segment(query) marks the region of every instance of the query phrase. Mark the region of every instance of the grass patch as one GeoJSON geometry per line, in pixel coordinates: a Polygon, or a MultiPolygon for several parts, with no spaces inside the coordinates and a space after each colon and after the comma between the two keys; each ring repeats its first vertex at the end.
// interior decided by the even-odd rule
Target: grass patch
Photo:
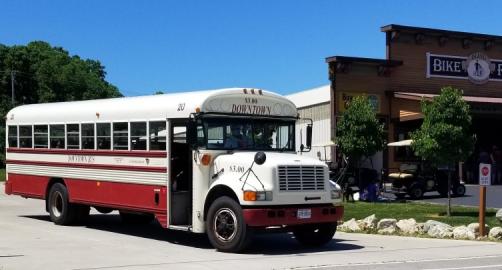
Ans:
{"type": "Polygon", "coordinates": [[[5,180],[5,175],[6,177],[5,173],[5,169],[0,169],[0,182],[6,181],[5,180]]]}
{"type": "MultiPolygon", "coordinates": [[[[442,205],[423,203],[382,202],[376,203],[360,202],[358,201],[354,203],[345,203],[345,209],[344,220],[346,221],[352,218],[358,219],[362,219],[374,213],[378,219],[387,218],[394,218],[398,220],[403,219],[413,218],[418,222],[424,222],[431,219],[446,223],[453,226],[466,225],[473,223],[478,222],[478,208],[474,207],[470,207],[452,206],[452,213],[450,217],[446,217],[446,206],[442,205]]],[[[502,225],[495,217],[496,209],[487,209],[485,222],[491,227],[502,225]]]]}

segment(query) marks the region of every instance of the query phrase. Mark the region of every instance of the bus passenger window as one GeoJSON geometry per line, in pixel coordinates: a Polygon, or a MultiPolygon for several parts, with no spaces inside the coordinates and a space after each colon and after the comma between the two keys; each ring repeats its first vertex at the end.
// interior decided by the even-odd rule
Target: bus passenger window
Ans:
{"type": "Polygon", "coordinates": [[[18,147],[18,133],[17,126],[9,126],[8,129],[8,147],[18,147]]]}
{"type": "Polygon", "coordinates": [[[146,122],[132,122],[130,123],[131,127],[131,150],[146,150],[147,135],[147,131],[146,122]]]}
{"type": "Polygon", "coordinates": [[[19,126],[19,143],[21,148],[32,148],[32,126],[30,125],[28,126],[19,126]]]}
{"type": "Polygon", "coordinates": [[[97,149],[100,150],[110,150],[111,148],[111,140],[110,127],[111,127],[110,123],[98,123],[96,124],[97,134],[97,149]]]}
{"type": "Polygon", "coordinates": [[[67,136],[67,149],[80,149],[79,136],[79,124],[67,124],[67,136]]]}
{"type": "Polygon", "coordinates": [[[34,147],[37,148],[48,148],[48,126],[46,125],[35,125],[34,128],[34,147]]]}
{"type": "Polygon", "coordinates": [[[50,125],[50,146],[51,148],[60,149],[64,149],[65,147],[65,130],[64,125],[50,125]]]}
{"type": "Polygon", "coordinates": [[[164,121],[156,121],[154,122],[150,122],[149,134],[150,142],[150,150],[166,150],[166,137],[167,133],[166,128],[166,122],[164,121]]]}
{"type": "Polygon", "coordinates": [[[113,150],[128,150],[128,123],[126,122],[123,122],[119,123],[113,123],[113,150]]]}
{"type": "Polygon", "coordinates": [[[94,140],[95,142],[94,133],[94,124],[81,124],[81,130],[82,128],[81,137],[82,145],[82,149],[95,149],[94,140]]]}

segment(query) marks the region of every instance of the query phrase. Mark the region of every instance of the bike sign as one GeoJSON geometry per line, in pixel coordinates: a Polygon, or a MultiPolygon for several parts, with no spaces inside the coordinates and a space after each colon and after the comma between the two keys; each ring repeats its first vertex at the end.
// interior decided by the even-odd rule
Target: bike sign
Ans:
{"type": "Polygon", "coordinates": [[[491,164],[488,164],[480,163],[479,168],[479,185],[483,186],[487,186],[491,185],[491,164]]]}

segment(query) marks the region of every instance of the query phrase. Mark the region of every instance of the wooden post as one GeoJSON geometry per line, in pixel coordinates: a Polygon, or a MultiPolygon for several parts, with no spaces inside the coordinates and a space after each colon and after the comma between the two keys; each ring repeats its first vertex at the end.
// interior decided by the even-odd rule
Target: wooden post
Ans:
{"type": "Polygon", "coordinates": [[[484,237],[486,233],[485,230],[485,219],[486,199],[486,186],[480,186],[480,191],[479,196],[480,194],[479,211],[479,234],[482,238],[483,235],[484,237]]]}

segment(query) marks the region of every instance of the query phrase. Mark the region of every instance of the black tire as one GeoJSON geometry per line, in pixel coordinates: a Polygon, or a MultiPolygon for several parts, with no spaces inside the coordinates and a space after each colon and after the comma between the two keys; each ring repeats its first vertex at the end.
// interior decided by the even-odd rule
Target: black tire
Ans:
{"type": "Polygon", "coordinates": [[[457,185],[453,187],[453,192],[455,196],[464,196],[466,191],[466,189],[465,185],[461,184],[457,185]]]}
{"type": "Polygon", "coordinates": [[[417,200],[422,198],[424,193],[423,189],[419,186],[415,186],[417,185],[411,187],[408,193],[412,199],[417,200]]]}
{"type": "Polygon", "coordinates": [[[105,207],[100,207],[96,206],[94,207],[99,213],[106,214],[110,213],[114,210],[113,209],[105,207]]]}
{"type": "Polygon", "coordinates": [[[148,224],[152,222],[154,218],[154,215],[149,213],[138,213],[119,211],[120,215],[121,218],[124,223],[131,224],[148,224]]]}
{"type": "Polygon", "coordinates": [[[55,183],[50,189],[49,194],[47,200],[48,211],[49,211],[51,221],[58,225],[68,225],[73,224],[76,220],[78,216],[78,206],[73,204],[69,202],[69,198],[67,188],[63,184],[59,183],[55,183]]]}
{"type": "Polygon", "coordinates": [[[210,242],[218,251],[227,252],[240,252],[247,248],[252,238],[253,233],[252,229],[245,224],[242,209],[240,205],[230,197],[224,196],[215,200],[211,205],[208,211],[206,222],[206,231],[210,242]]]}
{"type": "Polygon", "coordinates": [[[332,240],[335,233],[337,229],[337,223],[322,223],[320,224],[314,224],[302,225],[294,229],[293,233],[298,242],[304,245],[309,246],[322,246],[328,243],[332,240]]]}

